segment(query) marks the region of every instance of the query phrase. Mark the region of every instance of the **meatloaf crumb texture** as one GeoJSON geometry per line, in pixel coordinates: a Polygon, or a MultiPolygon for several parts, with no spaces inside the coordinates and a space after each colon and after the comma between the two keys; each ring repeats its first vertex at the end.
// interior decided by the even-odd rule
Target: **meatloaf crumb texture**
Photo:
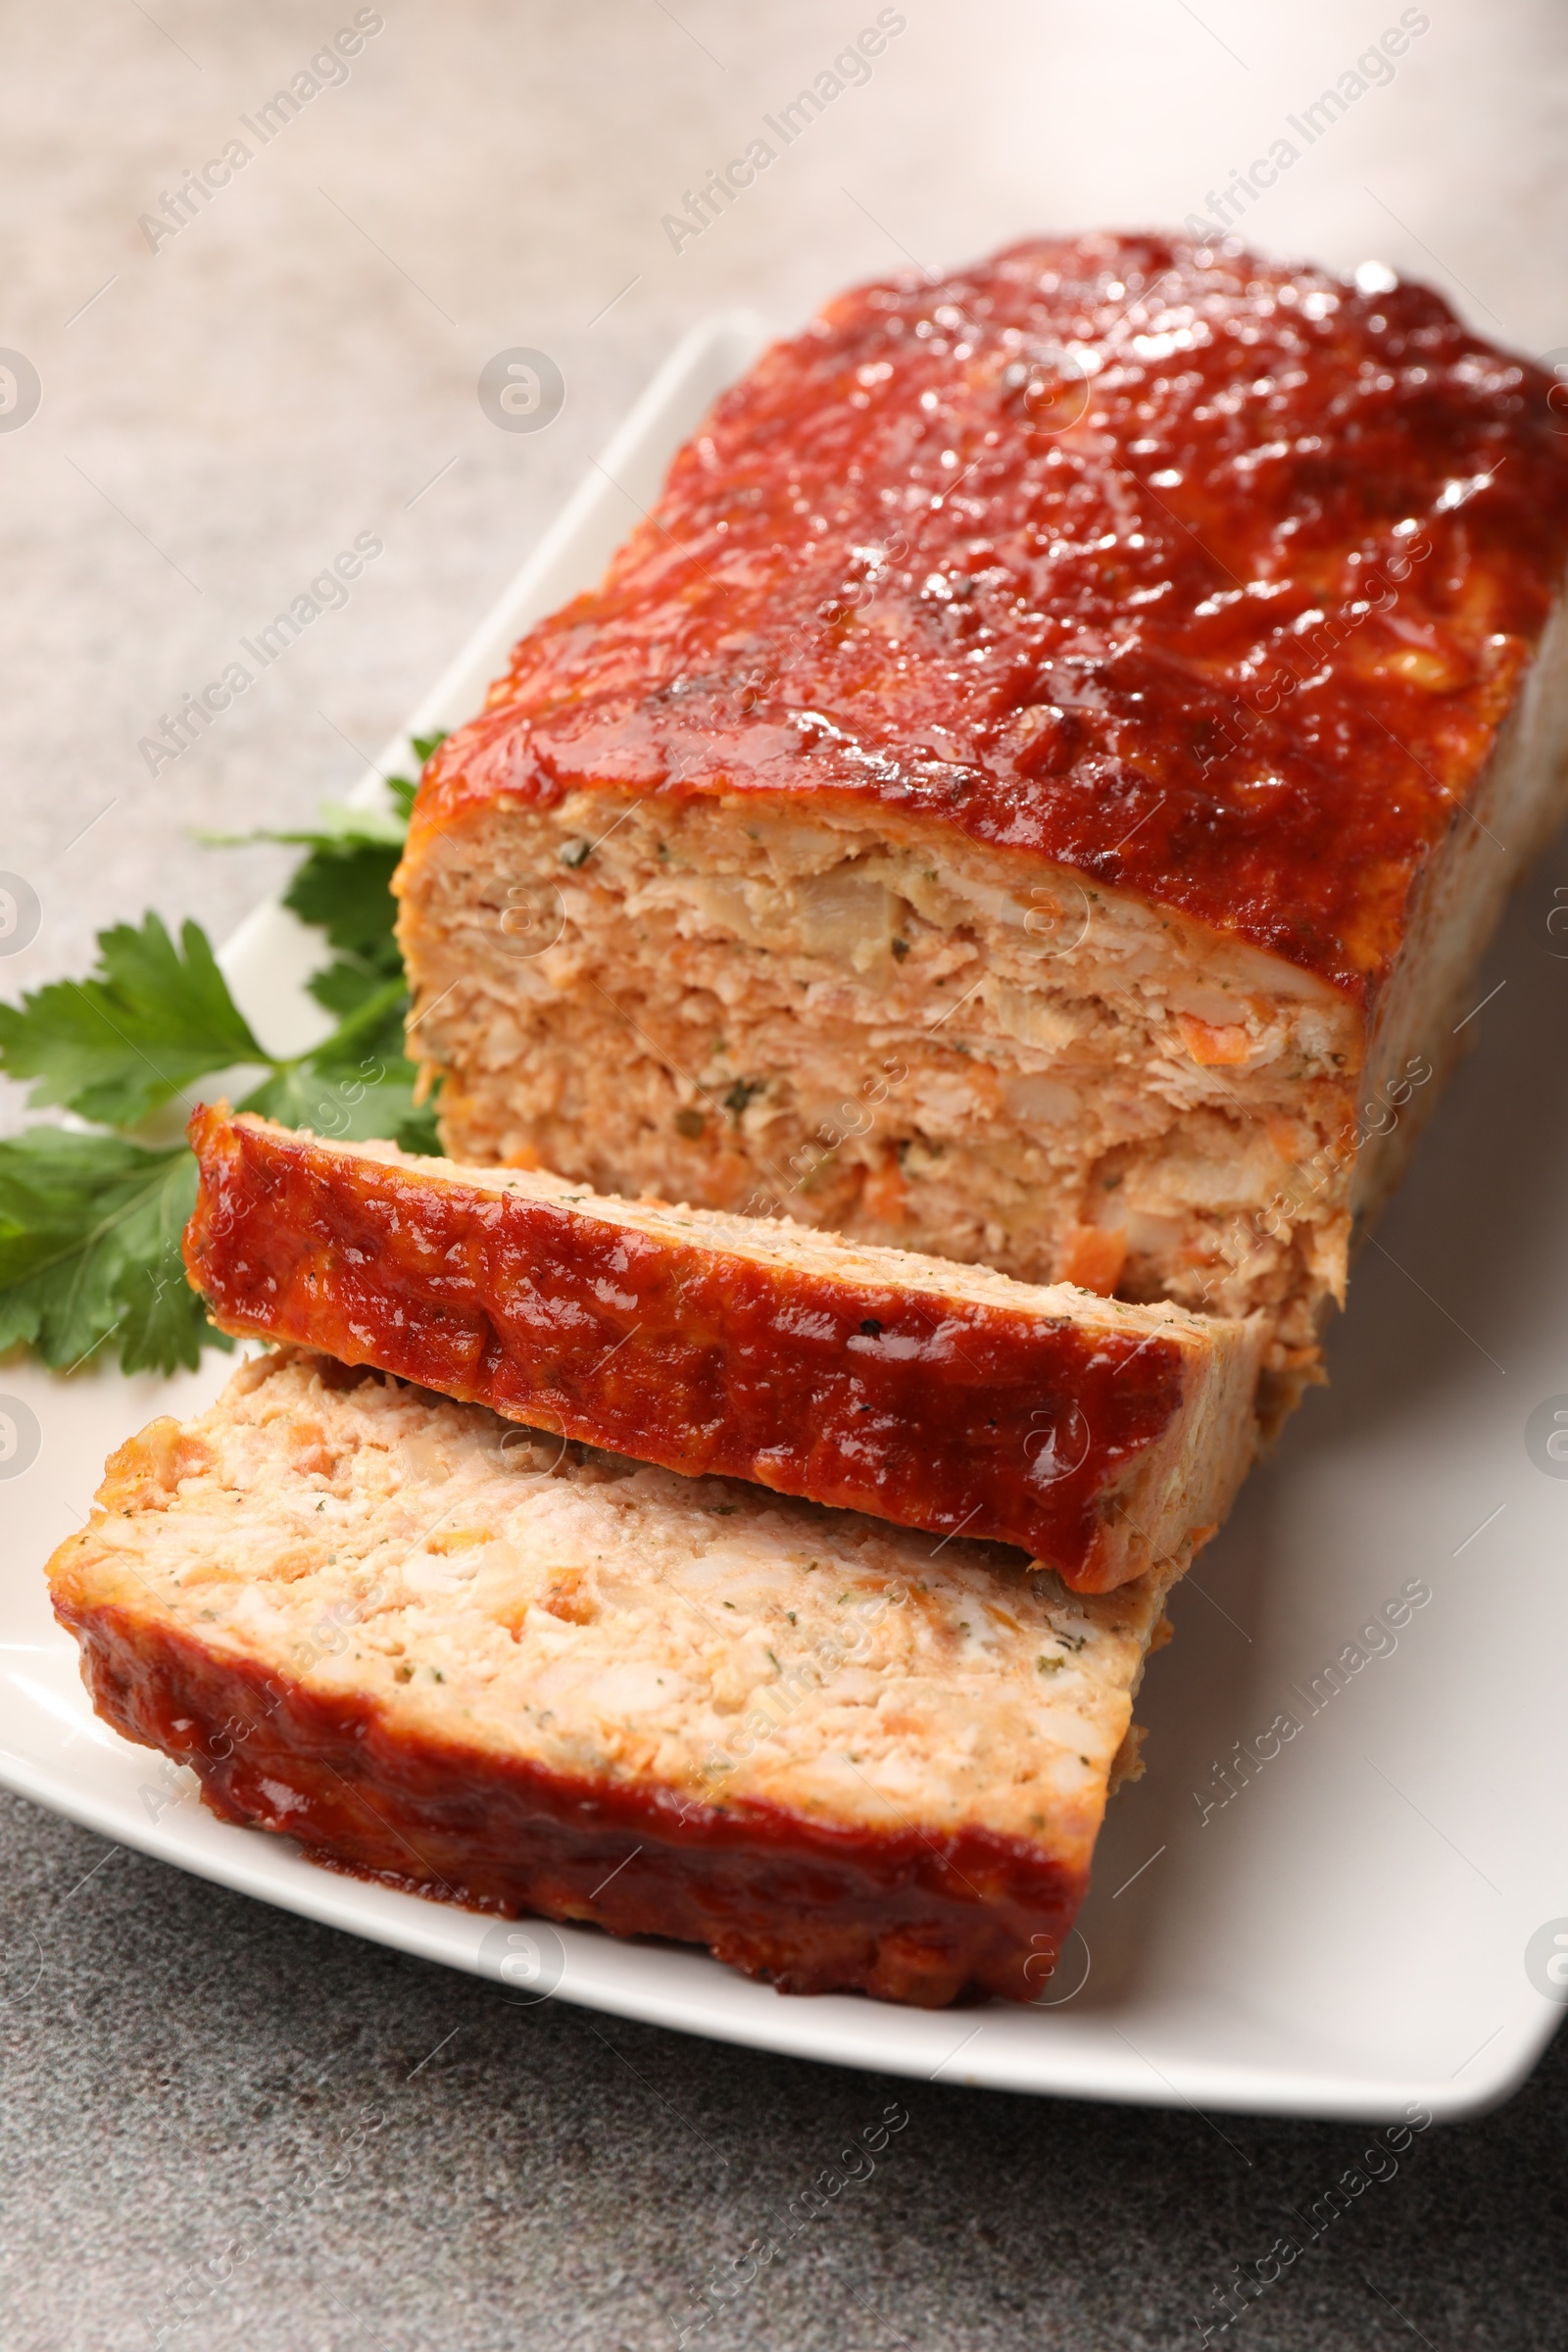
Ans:
{"type": "Polygon", "coordinates": [[[93,1520],[49,1565],[56,1611],[77,1638],[94,1704],[122,1733],[194,1766],[219,1815],[290,1835],[319,1860],[487,1911],[534,1913],[694,1942],[789,1991],[848,1988],[931,2006],[976,1990],[1023,2001],[1038,1995],[1079,1903],[1145,1655],[1162,1621],[1160,1579],[1087,1597],[965,1539],[944,1544],[713,1478],[693,1481],[532,1433],[394,1380],[288,1349],[241,1365],[218,1405],[190,1425],[157,1421],[111,1459],[93,1520]]]}
{"type": "Polygon", "coordinates": [[[399,886],[416,1025],[455,1157],[549,1166],[601,1189],[789,1214],[847,1234],[1226,1314],[1266,1311],[1280,1395],[1312,1374],[1325,1304],[1342,1295],[1353,1221],[1386,1195],[1443,1083],[1473,968],[1513,873],[1562,811],[1568,666],[1557,610],[1568,548],[1568,453],[1542,370],[1486,345],[1419,285],[1368,293],[1327,274],[1152,237],[1022,245],[945,282],[875,285],[847,294],[721,399],[603,583],[526,636],[482,714],[443,743],[425,776],[399,886]]]}
{"type": "Polygon", "coordinates": [[[1169,1559],[1182,1564],[1223,1517],[1250,1459],[1261,1328],[1102,1300],[1089,1292],[1024,1287],[991,1272],[844,1242],[792,1224],[598,1198],[556,1178],[412,1158],[387,1144],[337,1144],[216,1107],[191,1122],[202,1181],[184,1245],[191,1277],[225,1331],[304,1344],[348,1363],[366,1362],[525,1422],[690,1474],[714,1471],[929,1531],[1017,1544],[1078,1590],[1106,1590],[1169,1559]]]}

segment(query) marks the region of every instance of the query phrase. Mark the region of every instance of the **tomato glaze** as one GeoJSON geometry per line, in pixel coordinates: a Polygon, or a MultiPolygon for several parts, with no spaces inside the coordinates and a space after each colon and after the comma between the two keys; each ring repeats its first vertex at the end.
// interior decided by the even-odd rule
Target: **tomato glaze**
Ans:
{"type": "Polygon", "coordinates": [[[98,1713],[124,1736],[195,1768],[206,1804],[221,1818],[288,1835],[317,1862],[486,1912],[595,1922],[618,1936],[655,1936],[701,1943],[729,1964],[795,1993],[856,1988],[902,2003],[937,2007],[970,1993],[1029,2002],[1043,1991],[1087,1886],[1086,1861],[975,1828],[929,1837],[916,1826],[890,1832],[801,1816],[761,1800],[727,1806],[693,1802],[678,1792],[570,1776],[397,1726],[369,1699],[320,1692],[121,1608],[57,1604],[57,1613],[80,1644],[84,1678],[98,1713]]]}
{"type": "Polygon", "coordinates": [[[857,807],[1096,878],[1256,944],[1366,1004],[1398,956],[1412,885],[1461,809],[1516,695],[1568,560],[1568,420],[1549,406],[1553,378],[1487,345],[1418,283],[1365,292],[1327,273],[1149,235],[1025,243],[936,284],[908,279],[850,291],[727,393],[675,462],[658,509],[615,557],[604,583],[529,632],[480,716],[446,740],[426,772],[412,842],[506,800],[548,807],[578,785],[857,807]]]}
{"type": "Polygon", "coordinates": [[[351,1154],[317,1139],[205,1107],[190,1125],[202,1182],[184,1245],[190,1276],[223,1328],[307,1345],[349,1364],[368,1364],[524,1423],[691,1475],[720,1473],[911,1527],[1020,1545],[1082,1591],[1107,1590],[1151,1565],[1117,1505],[1128,1475],[1181,1410],[1186,1377],[1182,1347],[1167,1337],[1094,1328],[1102,1302],[1085,1298],[1086,1319],[992,1305],[872,1280],[826,1275],[714,1244],[694,1218],[686,1244],[631,1230],[581,1200],[531,1198],[351,1154]]]}

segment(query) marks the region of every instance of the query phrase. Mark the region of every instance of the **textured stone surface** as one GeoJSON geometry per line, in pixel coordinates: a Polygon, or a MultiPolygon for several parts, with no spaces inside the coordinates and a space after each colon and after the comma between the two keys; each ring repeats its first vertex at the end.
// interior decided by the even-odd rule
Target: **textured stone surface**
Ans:
{"type": "MultiPolygon", "coordinates": [[[[352,7],[0,7],[0,179],[10,232],[0,344],[26,352],[44,381],[38,416],[0,441],[8,693],[0,865],[30,877],[45,905],[37,941],[0,966],[0,990],[81,969],[96,926],[150,905],[224,932],[283,868],[276,852],[200,850],[192,830],[298,817],[343,789],[471,628],[680,328],[715,306],[753,302],[785,326],[835,285],[905,262],[950,263],[1030,229],[1183,220],[1397,19],[1338,0],[1310,12],[1007,0],[970,12],[911,0],[868,85],[847,90],[724,217],[675,253],[660,221],[875,16],[820,0],[767,13],[700,0],[385,5],[386,29],[181,233],[151,252],[136,220],[301,68],[352,7]],[[136,739],[364,529],[386,541],[359,587],[155,783],[136,739]],[[566,376],[566,407],[545,433],[499,433],[474,397],[483,362],[515,344],[549,350],[566,376]]],[[[706,2044],[554,2005],[520,2011],[487,1988],[214,1889],[10,1799],[0,1800],[0,2340],[13,2352],[142,2352],[157,2341],[275,2352],[675,2345],[701,2283],[759,2235],[890,2099],[910,2115],[879,2163],[694,2341],[706,2347],[1059,2347],[1154,2352],[1201,2340],[1192,2314],[1366,2144],[1357,2128],[1101,2108],[909,2085],[706,2044]],[[336,2184],[310,2186],[367,2108],[381,2116],[336,2184]]],[[[1348,266],[1372,253],[1435,278],[1482,328],[1538,353],[1568,344],[1563,127],[1568,24],[1549,0],[1436,6],[1396,70],[1301,154],[1243,222],[1256,242],[1348,266]]],[[[1405,2344],[1535,2352],[1563,2332],[1568,2049],[1560,2042],[1517,2099],[1485,2122],[1428,2135],[1244,2322],[1255,2352],[1405,2344]]]]}
{"type": "MultiPolygon", "coordinates": [[[[675,2036],[558,2004],[515,2008],[494,1989],[210,1887],[7,1798],[1,1800],[9,1996],[0,2007],[3,2338],[10,2352],[136,2352],[158,2340],[273,2352],[499,2352],[523,2343],[600,2351],[675,2345],[704,2283],[733,2262],[734,2298],[693,2343],[809,2352],[873,2352],[903,2343],[944,2351],[1161,2352],[1201,2339],[1194,2316],[1235,2261],[1251,2261],[1365,2149],[1365,2129],[1029,2100],[827,2069],[675,2036]],[[909,2115],[875,2165],[748,2285],[744,2248],[789,2227],[784,2209],[893,2101],[909,2115]]],[[[1259,2352],[1426,2342],[1446,2352],[1544,2352],[1557,2336],[1567,2281],[1561,2162],[1568,2042],[1559,2041],[1524,2092],[1487,2121],[1423,2135],[1249,2315],[1237,2336],[1259,2352]]]]}

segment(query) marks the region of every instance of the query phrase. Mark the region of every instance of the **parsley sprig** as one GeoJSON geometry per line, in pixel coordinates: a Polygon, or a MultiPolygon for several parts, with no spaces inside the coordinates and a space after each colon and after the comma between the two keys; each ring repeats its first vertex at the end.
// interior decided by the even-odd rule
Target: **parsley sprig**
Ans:
{"type": "MultiPolygon", "coordinates": [[[[411,1151],[437,1151],[433,1114],[413,1102],[416,1071],[402,1050],[408,990],[393,931],[395,905],[389,889],[416,788],[391,778],[392,811],[327,807],[312,829],[245,835],[306,849],[282,902],[324,935],[332,956],[307,985],[336,1025],[321,1043],[294,1057],[268,1054],[233,1001],[202,927],[187,920],[176,943],[155,913],[98,934],[98,965],[85,980],[54,982],[0,1009],[0,1069],[28,1084],[31,1106],[63,1108],[92,1130],[40,1123],[0,1144],[0,1354],[26,1345],[52,1367],[71,1371],[110,1347],[123,1370],[194,1368],[205,1346],[228,1347],[186,1283],[178,1241],[195,1200],[196,1166],[190,1149],[134,1133],[205,1081],[220,1077],[245,1109],[342,1138],[391,1137],[411,1151]]],[[[422,763],[442,738],[414,741],[422,763]]]]}

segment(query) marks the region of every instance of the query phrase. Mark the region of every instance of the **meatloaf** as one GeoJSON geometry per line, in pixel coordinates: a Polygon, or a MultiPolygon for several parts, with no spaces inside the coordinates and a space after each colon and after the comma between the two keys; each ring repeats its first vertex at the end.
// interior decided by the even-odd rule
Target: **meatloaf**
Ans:
{"type": "Polygon", "coordinates": [[[598,1198],[558,1178],[409,1157],[389,1144],[336,1144],[216,1106],[190,1122],[202,1179],[184,1247],[191,1279],[224,1331],[303,1344],[351,1364],[368,1363],[514,1419],[689,1474],[718,1472],[944,1535],[965,1534],[1021,1545],[1078,1590],[1107,1590],[1168,1560],[1181,1567],[1223,1518],[1250,1459],[1262,1318],[1248,1326],[1016,1283],[991,1272],[838,1240],[793,1224],[598,1198]]]}
{"type": "Polygon", "coordinates": [[[425,773],[400,876],[402,941],[416,994],[410,1047],[438,1078],[445,1148],[464,1160],[549,1166],[599,1188],[765,1213],[1139,1299],[1270,1318],[1270,1374],[1285,1400],[1313,1372],[1324,1305],[1342,1294],[1353,1222],[1387,1193],[1460,1044],[1476,962],[1510,880],[1564,808],[1568,442],[1547,404],[1552,378],[1469,332],[1435,293],[1373,269],[1352,279],[1149,234],[1025,243],[937,283],[908,277],[849,292],[720,399],[600,586],[529,631],[479,714],[441,745],[425,773]]]}
{"type": "Polygon", "coordinates": [[[848,1988],[932,2006],[974,1990],[1023,2002],[1040,1995],[1083,1892],[1108,1787],[1130,1757],[1129,1717],[1146,1651],[1162,1627],[1162,1576],[1085,1597],[966,1538],[945,1543],[714,1477],[693,1480],[579,1446],[544,1445],[489,1411],[287,1348],[241,1365],[218,1404],[187,1426],[160,1419],[112,1457],[91,1524],[56,1552],[49,1571],[57,1615],[77,1639],[94,1705],[122,1734],[193,1766],[216,1814],[288,1835],[319,1861],[483,1910],[596,1922],[616,1934],[687,1939],[789,1991],[848,1988]]]}

